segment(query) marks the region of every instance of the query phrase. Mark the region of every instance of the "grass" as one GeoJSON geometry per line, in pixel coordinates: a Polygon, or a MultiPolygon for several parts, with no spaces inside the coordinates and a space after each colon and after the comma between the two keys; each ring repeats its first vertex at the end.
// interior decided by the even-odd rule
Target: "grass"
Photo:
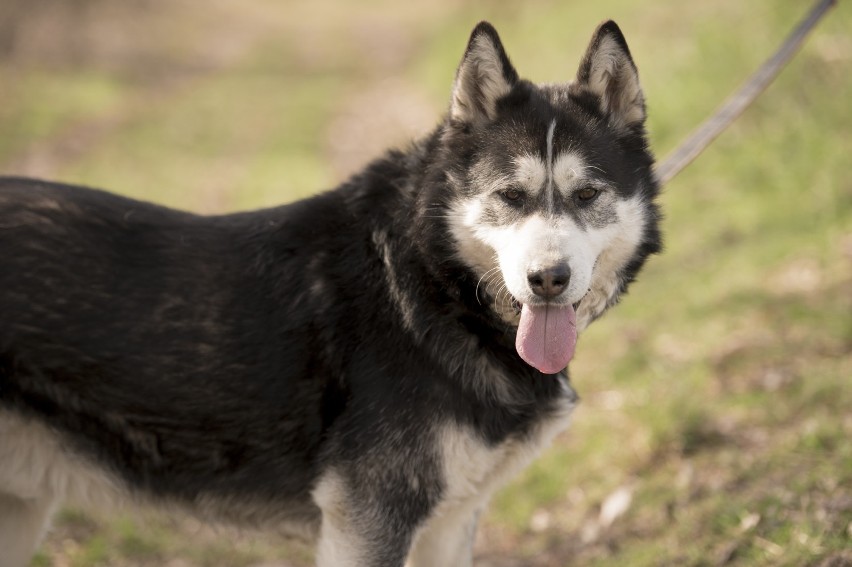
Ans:
{"type": "MultiPolygon", "coordinates": [[[[481,566],[650,565],[852,565],[852,279],[852,6],[841,2],[775,84],[701,158],[664,189],[666,252],[652,260],[621,305],[584,333],[571,372],[582,399],[571,429],[509,487],[496,496],[480,530],[476,559],[481,566]],[[603,521],[601,510],[617,503],[619,494],[630,502],[613,521],[603,521]]],[[[200,18],[188,3],[176,2],[142,14],[131,8],[86,12],[94,39],[67,56],[61,29],[38,44],[23,42],[0,65],[0,170],[107,187],[128,195],[204,212],[245,209],[289,201],[332,186],[379,148],[432,126],[447,102],[453,73],[471,26],[481,18],[495,23],[521,73],[537,81],[570,80],[592,28],[602,18],[613,17],[622,25],[640,70],[649,105],[652,146],[663,156],[748,75],[797,21],[804,7],[793,0],[640,3],[612,0],[581,4],[547,2],[460,4],[440,0],[409,9],[393,3],[293,2],[285,9],[271,0],[231,3],[218,0],[200,18]],[[102,29],[126,29],[131,41],[95,33],[102,29]]],[[[32,564],[87,567],[106,565],[309,565],[311,551],[268,536],[202,526],[187,518],[66,510],[32,564]]],[[[47,26],[36,5],[20,25],[47,26]]]]}

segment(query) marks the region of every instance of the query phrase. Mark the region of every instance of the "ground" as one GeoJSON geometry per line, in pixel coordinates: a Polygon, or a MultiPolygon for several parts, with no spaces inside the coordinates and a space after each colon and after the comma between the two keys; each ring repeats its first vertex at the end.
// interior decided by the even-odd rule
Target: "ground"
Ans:
{"type": "MultiPolygon", "coordinates": [[[[476,566],[487,567],[597,565],[852,565],[852,140],[852,4],[837,6],[777,82],[702,157],[664,189],[666,252],[653,259],[621,304],[582,335],[570,373],[583,400],[570,428],[538,462],[496,497],[479,531],[476,566]]],[[[647,94],[653,149],[663,157],[770,53],[806,8],[794,0],[692,2],[605,0],[594,2],[389,2],[227,0],[193,1],[2,0],[0,12],[0,173],[32,175],[108,188],[135,197],[201,212],[222,212],[282,203],[332,187],[388,145],[398,145],[432,126],[448,104],[450,82],[471,28],[480,18],[494,22],[522,75],[541,82],[570,81],[593,27],[604,18],[616,18],[628,39],[647,94]]],[[[69,508],[59,515],[33,566],[301,567],[311,564],[311,550],[269,535],[200,524],[191,519],[125,511],[94,513],[69,508]]]]}

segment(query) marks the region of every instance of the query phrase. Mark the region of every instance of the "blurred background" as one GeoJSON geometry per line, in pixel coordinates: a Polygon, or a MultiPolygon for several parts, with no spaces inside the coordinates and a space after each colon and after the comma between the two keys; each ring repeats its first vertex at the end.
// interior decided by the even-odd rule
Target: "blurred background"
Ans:
{"type": "MultiPolygon", "coordinates": [[[[840,2],[773,86],[694,164],[664,190],[666,252],[652,261],[620,306],[584,333],[570,371],[582,399],[572,427],[521,477],[495,498],[476,539],[477,566],[660,565],[852,565],[852,110],[852,4],[840,2]]],[[[473,24],[486,18],[496,25],[521,75],[539,82],[570,81],[595,24],[606,18],[616,18],[628,40],[646,90],[653,147],[662,158],[760,64],[802,16],[809,3],[794,0],[628,1],[425,2],[318,0],[124,0],[0,0],[0,173],[33,176],[83,184],[206,214],[278,205],[334,186],[389,146],[399,146],[435,125],[447,104],[453,75],[473,24]]],[[[34,562],[34,566],[213,566],[304,567],[312,563],[311,549],[270,535],[201,524],[189,518],[123,511],[94,513],[71,508],[62,512],[34,562]]]]}

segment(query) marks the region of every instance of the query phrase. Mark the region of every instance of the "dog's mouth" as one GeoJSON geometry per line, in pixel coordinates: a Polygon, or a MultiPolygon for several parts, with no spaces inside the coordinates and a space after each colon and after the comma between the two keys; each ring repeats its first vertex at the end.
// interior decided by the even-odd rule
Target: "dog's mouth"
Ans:
{"type": "Polygon", "coordinates": [[[512,295],[511,302],[511,306],[515,313],[515,315],[520,315],[522,308],[522,306],[520,302],[513,296],[512,295]]]}
{"type": "MultiPolygon", "coordinates": [[[[515,315],[520,315],[522,310],[522,303],[517,300],[514,296],[511,296],[511,306],[513,310],[515,315]]],[[[578,310],[583,298],[575,302],[571,306],[575,312],[578,310]]]]}
{"type": "MultiPolygon", "coordinates": [[[[515,314],[516,315],[520,315],[522,310],[522,305],[513,295],[511,298],[511,306],[515,314]]],[[[579,306],[583,298],[575,302],[571,305],[575,312],[579,309],[579,306]]]]}

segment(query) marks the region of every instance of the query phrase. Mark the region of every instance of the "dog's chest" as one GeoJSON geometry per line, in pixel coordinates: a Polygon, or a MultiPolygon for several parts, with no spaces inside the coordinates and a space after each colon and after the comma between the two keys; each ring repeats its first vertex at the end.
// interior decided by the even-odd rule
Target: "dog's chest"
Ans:
{"type": "Polygon", "coordinates": [[[543,417],[525,434],[512,435],[496,445],[489,445],[471,427],[454,424],[445,426],[440,436],[445,484],[442,505],[452,506],[467,503],[484,504],[493,492],[505,484],[540,454],[543,449],[549,446],[555,436],[567,427],[576,397],[567,395],[559,401],[556,408],[543,417]]]}

